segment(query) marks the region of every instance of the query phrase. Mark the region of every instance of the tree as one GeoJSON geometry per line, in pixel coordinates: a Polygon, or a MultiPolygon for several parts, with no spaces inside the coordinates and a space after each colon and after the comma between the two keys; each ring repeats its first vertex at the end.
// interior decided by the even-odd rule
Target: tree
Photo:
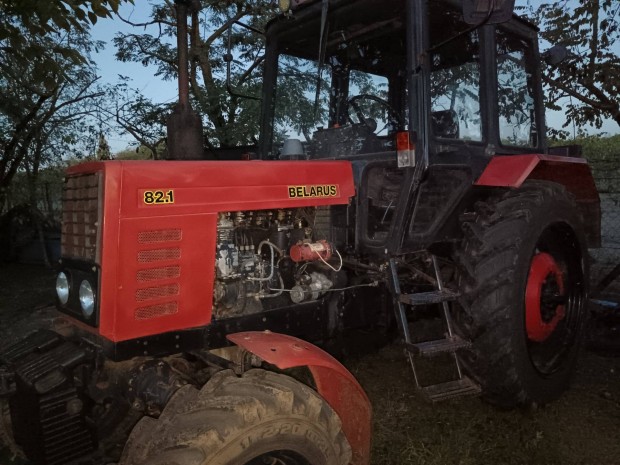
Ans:
{"type": "MultiPolygon", "coordinates": [[[[16,60],[23,62],[44,55],[48,59],[43,62],[45,68],[52,69],[56,67],[56,63],[53,57],[45,53],[49,50],[44,48],[42,43],[32,40],[36,37],[42,38],[51,34],[60,35],[72,32],[82,33],[86,32],[91,24],[95,24],[99,18],[110,17],[112,12],[117,12],[120,4],[124,1],[133,2],[133,0],[90,0],[48,1],[0,0],[0,49],[2,53],[10,56],[11,63],[16,60]]],[[[85,58],[80,51],[68,43],[57,41],[53,50],[54,54],[59,54],[65,58],[78,62],[84,62],[85,58]]]]}
{"type": "Polygon", "coordinates": [[[538,6],[524,7],[524,11],[542,28],[541,37],[552,45],[562,45],[568,48],[569,56],[565,61],[556,66],[548,66],[543,73],[543,79],[548,88],[548,108],[555,110],[565,110],[567,118],[564,127],[574,122],[578,127],[589,123],[600,129],[604,118],[610,118],[620,125],[620,58],[617,53],[620,46],[620,3],[616,0],[565,0],[560,2],[543,3],[538,6]]]}
{"type": "Polygon", "coordinates": [[[26,169],[35,179],[41,164],[51,157],[60,157],[78,146],[84,139],[83,135],[89,124],[86,115],[92,115],[91,102],[103,94],[96,88],[96,71],[90,60],[90,53],[100,45],[91,41],[88,35],[88,28],[100,18],[107,17],[117,10],[121,2],[134,0],[82,0],[43,2],[16,0],[0,0],[0,119],[0,210],[4,204],[3,199],[7,187],[19,169],[26,169]]]}
{"type": "Polygon", "coordinates": [[[96,47],[90,40],[86,32],[68,34],[61,39],[51,33],[48,37],[28,37],[46,52],[28,61],[19,59],[11,60],[12,54],[3,55],[1,60],[0,91],[3,97],[0,101],[0,206],[4,204],[2,197],[18,170],[25,170],[34,181],[41,167],[53,160],[59,160],[64,156],[81,153],[88,133],[94,130],[96,110],[94,101],[104,95],[97,87],[96,69],[89,63],[75,62],[72,58],[56,55],[54,51],[58,40],[70,41],[76,49],[83,53],[96,47]],[[41,64],[51,60],[55,61],[55,67],[46,68],[41,64]]]}
{"type": "Polygon", "coordinates": [[[120,80],[116,85],[106,87],[106,98],[102,99],[99,111],[109,121],[113,121],[116,128],[132,136],[141,148],[148,150],[151,158],[156,158],[164,152],[166,143],[166,119],[171,112],[174,104],[157,104],[148,99],[138,90],[130,88],[131,81],[128,77],[120,76],[120,80]]]}
{"type": "MultiPolygon", "coordinates": [[[[226,88],[226,64],[224,60],[227,46],[227,32],[229,27],[239,20],[256,29],[262,29],[274,5],[263,0],[234,1],[202,0],[202,11],[193,13],[188,33],[190,45],[190,87],[193,107],[207,119],[204,125],[206,145],[227,147],[254,143],[257,135],[256,117],[259,106],[258,101],[229,95],[226,88]]],[[[126,23],[146,29],[151,33],[118,34],[114,41],[117,48],[117,59],[126,62],[136,62],[157,67],[156,75],[169,80],[176,79],[178,68],[177,62],[175,9],[171,0],[153,6],[150,21],[143,23],[135,23],[123,18],[126,23]]],[[[255,96],[259,96],[261,81],[261,64],[263,60],[263,37],[237,25],[231,37],[234,60],[232,64],[232,82],[239,93],[255,96]]],[[[138,103],[146,104],[144,100],[138,103]]]]}

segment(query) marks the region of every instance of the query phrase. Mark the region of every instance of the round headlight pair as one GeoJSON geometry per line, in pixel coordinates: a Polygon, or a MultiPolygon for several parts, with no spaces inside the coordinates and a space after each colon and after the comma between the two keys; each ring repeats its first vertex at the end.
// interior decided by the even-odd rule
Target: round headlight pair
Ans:
{"type": "MultiPolygon", "coordinates": [[[[89,318],[93,315],[95,306],[95,296],[91,285],[87,280],[83,280],[80,285],[79,292],[79,299],[82,312],[85,318],[89,318]]],[[[64,272],[60,272],[57,277],[56,284],[56,290],[59,301],[63,305],[67,304],[69,298],[70,288],[69,280],[67,276],[64,272]]]]}

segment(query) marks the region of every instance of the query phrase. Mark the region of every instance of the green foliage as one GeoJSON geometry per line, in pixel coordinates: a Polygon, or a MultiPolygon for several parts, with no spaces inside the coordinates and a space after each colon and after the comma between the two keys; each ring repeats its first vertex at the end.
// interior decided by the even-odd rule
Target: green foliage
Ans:
{"type": "MultiPolygon", "coordinates": [[[[190,84],[192,107],[203,116],[206,141],[213,146],[234,146],[254,143],[257,135],[257,118],[259,103],[254,100],[230,96],[226,88],[226,64],[223,59],[227,50],[228,26],[239,20],[259,30],[263,29],[274,8],[273,3],[260,0],[253,0],[241,2],[226,2],[219,0],[202,0],[202,11],[192,15],[192,25],[189,29],[191,71],[190,84]]],[[[117,58],[124,62],[134,62],[157,67],[156,74],[169,81],[177,78],[176,22],[174,8],[171,2],[162,2],[152,6],[151,19],[147,23],[137,24],[125,21],[140,28],[138,33],[118,34],[114,40],[117,50],[117,58]]],[[[254,96],[259,96],[262,83],[263,37],[241,26],[234,26],[231,37],[234,59],[231,65],[232,84],[237,93],[254,96]]],[[[155,116],[169,114],[169,108],[154,105],[138,95],[123,102],[125,109],[134,109],[131,125],[133,132],[124,127],[143,144],[158,141],[155,132],[164,133],[164,120],[155,116]]]]}
{"type": "Polygon", "coordinates": [[[543,73],[543,79],[548,89],[547,107],[554,110],[565,110],[567,118],[564,127],[574,123],[579,127],[589,123],[600,129],[604,118],[611,118],[620,125],[620,58],[617,53],[620,46],[620,18],[617,0],[576,0],[572,2],[542,3],[520,9],[542,28],[541,36],[548,44],[566,46],[570,53],[566,60],[557,66],[547,66],[543,73]]]}
{"type": "MultiPolygon", "coordinates": [[[[39,69],[35,75],[50,88],[54,86],[47,73],[58,73],[61,69],[56,59],[69,60],[75,63],[85,63],[88,57],[69,40],[64,40],[68,33],[85,33],[91,24],[95,24],[98,18],[110,17],[112,12],[117,12],[121,1],[133,2],[133,0],[87,0],[53,1],[21,0],[0,0],[0,49],[3,56],[1,62],[5,64],[18,62],[22,64],[37,59],[39,69]],[[44,38],[55,38],[51,42],[44,38]]],[[[3,65],[2,72],[6,71],[3,65]]]]}
{"type": "MultiPolygon", "coordinates": [[[[620,193],[620,134],[610,137],[591,136],[585,137],[581,137],[571,141],[571,144],[581,145],[583,155],[589,162],[599,193],[603,194],[612,193],[620,193]]],[[[555,141],[553,145],[565,145],[567,141],[555,141]]]]}
{"type": "MultiPolygon", "coordinates": [[[[135,149],[128,148],[113,155],[113,158],[117,160],[149,160],[154,159],[153,153],[150,149],[146,147],[141,145],[135,149]]],[[[160,154],[156,154],[159,156],[160,154]]]]}
{"type": "Polygon", "coordinates": [[[53,222],[60,222],[62,205],[61,202],[64,173],[66,167],[65,163],[60,163],[53,166],[42,169],[38,174],[37,179],[33,181],[26,172],[21,172],[17,173],[6,194],[6,201],[5,212],[18,205],[32,204],[32,199],[35,198],[34,207],[41,212],[45,218],[53,222]]]}
{"type": "MultiPolygon", "coordinates": [[[[101,47],[100,43],[91,41],[88,32],[90,25],[118,10],[120,2],[134,0],[70,0],[45,2],[33,0],[0,0],[0,112],[0,210],[6,206],[9,186],[14,176],[21,172],[26,173],[32,195],[36,195],[32,187],[41,169],[70,155],[79,156],[90,142],[87,135],[96,131],[93,117],[96,110],[94,102],[104,94],[97,88],[96,70],[90,59],[90,54],[101,47]]],[[[95,140],[90,150],[97,149],[95,140]]]]}
{"type": "Polygon", "coordinates": [[[620,160],[620,135],[616,135],[611,137],[599,137],[593,136],[585,138],[577,139],[575,143],[582,145],[584,157],[593,162],[604,160],[607,161],[614,161],[618,163],[620,160]]]}

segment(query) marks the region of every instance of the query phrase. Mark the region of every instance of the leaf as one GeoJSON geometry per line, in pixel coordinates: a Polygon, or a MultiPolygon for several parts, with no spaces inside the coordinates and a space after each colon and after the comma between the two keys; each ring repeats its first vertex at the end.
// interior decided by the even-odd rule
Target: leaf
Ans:
{"type": "Polygon", "coordinates": [[[89,19],[92,24],[95,25],[98,19],[97,15],[94,13],[89,11],[88,14],[89,19]]]}

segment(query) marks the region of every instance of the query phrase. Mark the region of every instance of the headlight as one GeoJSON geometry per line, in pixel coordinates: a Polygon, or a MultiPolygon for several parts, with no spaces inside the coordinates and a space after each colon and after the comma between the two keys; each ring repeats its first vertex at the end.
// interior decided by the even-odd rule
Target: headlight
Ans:
{"type": "Polygon", "coordinates": [[[67,276],[64,272],[60,272],[57,277],[56,284],[56,290],[58,298],[61,304],[64,305],[68,302],[69,294],[69,281],[67,276]]]}
{"type": "Polygon", "coordinates": [[[90,318],[94,312],[95,304],[95,297],[91,285],[87,280],[83,280],[80,285],[79,292],[79,298],[81,306],[82,312],[85,318],[90,318]]]}

